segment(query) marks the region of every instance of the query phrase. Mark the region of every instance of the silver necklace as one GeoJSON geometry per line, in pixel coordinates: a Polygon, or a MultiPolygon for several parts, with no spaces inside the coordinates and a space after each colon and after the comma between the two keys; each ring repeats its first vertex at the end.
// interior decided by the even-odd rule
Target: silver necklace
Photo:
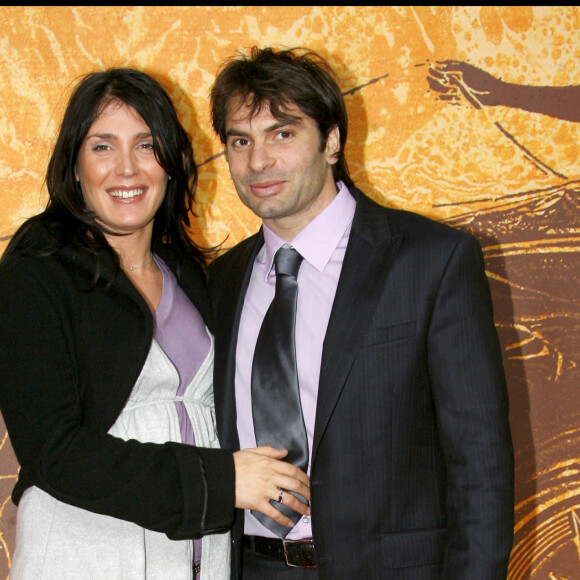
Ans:
{"type": "Polygon", "coordinates": [[[153,258],[152,254],[150,254],[150,258],[144,263],[139,265],[131,266],[127,266],[123,263],[123,267],[131,271],[133,271],[142,268],[146,266],[152,262],[153,258]]]}

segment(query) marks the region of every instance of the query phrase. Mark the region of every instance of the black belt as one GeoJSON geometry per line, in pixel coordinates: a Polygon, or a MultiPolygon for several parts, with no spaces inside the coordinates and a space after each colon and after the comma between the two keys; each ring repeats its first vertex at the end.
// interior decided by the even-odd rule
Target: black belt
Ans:
{"type": "Polygon", "coordinates": [[[281,561],[284,561],[288,566],[313,568],[316,567],[315,562],[314,545],[312,539],[300,540],[285,540],[255,536],[244,535],[243,540],[243,546],[257,554],[281,561]]]}

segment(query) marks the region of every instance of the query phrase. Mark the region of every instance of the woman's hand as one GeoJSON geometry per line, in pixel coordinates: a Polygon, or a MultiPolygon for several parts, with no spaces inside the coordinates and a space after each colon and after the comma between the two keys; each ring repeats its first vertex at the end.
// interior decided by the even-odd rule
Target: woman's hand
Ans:
{"type": "MultiPolygon", "coordinates": [[[[281,489],[295,492],[310,501],[309,478],[302,470],[291,464],[280,460],[287,456],[287,450],[282,450],[269,446],[263,446],[239,451],[233,454],[236,474],[235,491],[235,504],[236,508],[256,510],[264,514],[282,525],[293,527],[294,523],[271,504],[269,500],[278,500],[281,489]]],[[[283,498],[283,503],[295,511],[304,515],[310,515],[310,508],[290,493],[284,493],[283,498]]]]}

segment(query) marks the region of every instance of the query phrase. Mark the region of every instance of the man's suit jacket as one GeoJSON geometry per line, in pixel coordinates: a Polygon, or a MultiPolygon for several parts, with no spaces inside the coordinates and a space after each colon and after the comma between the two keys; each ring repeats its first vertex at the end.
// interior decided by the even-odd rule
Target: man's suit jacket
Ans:
{"type": "MultiPolygon", "coordinates": [[[[497,580],[505,578],[513,536],[513,455],[508,416],[508,402],[499,343],[493,320],[493,308],[480,247],[474,236],[410,212],[381,207],[355,188],[350,188],[358,203],[324,343],[316,415],[311,467],[312,525],[319,579],[442,580],[497,580]]],[[[261,231],[224,254],[210,266],[210,290],[215,316],[215,399],[218,431],[222,446],[239,449],[234,388],[236,343],[240,316],[254,259],[263,242],[261,231]]],[[[233,535],[233,578],[239,578],[243,517],[239,512],[233,535]]]]}

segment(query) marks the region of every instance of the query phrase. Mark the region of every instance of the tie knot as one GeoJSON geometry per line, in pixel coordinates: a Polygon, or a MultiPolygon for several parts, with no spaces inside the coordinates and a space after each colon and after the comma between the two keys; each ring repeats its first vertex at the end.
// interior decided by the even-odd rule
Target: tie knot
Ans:
{"type": "Polygon", "coordinates": [[[276,275],[287,275],[296,278],[303,258],[298,251],[292,248],[281,247],[276,253],[274,259],[276,275]]]}

